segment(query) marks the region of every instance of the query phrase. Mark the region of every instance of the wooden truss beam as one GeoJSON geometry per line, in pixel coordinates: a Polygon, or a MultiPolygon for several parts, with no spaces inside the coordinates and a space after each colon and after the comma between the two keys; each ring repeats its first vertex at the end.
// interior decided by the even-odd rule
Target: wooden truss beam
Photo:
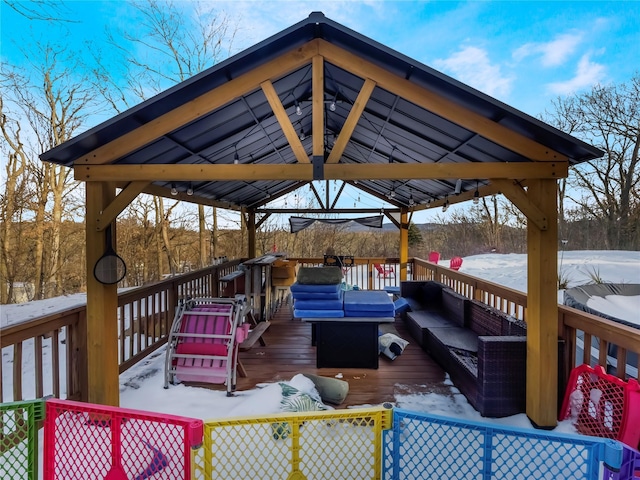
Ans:
{"type": "MultiPolygon", "coordinates": [[[[541,163],[536,162],[508,163],[497,162],[492,163],[368,164],[325,164],[324,169],[324,180],[358,180],[362,179],[377,180],[438,179],[463,179],[472,180],[481,178],[504,179],[556,179],[568,176],[568,166],[567,162],[541,163]]],[[[75,180],[87,181],[219,181],[232,180],[243,181],[247,179],[258,180],[288,180],[309,181],[318,180],[314,177],[313,164],[272,164],[268,165],[250,164],[226,165],[204,164],[181,164],[163,165],[145,164],[143,165],[81,165],[74,168],[75,180]]]]}
{"type": "Polygon", "coordinates": [[[491,183],[495,185],[500,191],[504,195],[526,216],[528,220],[532,222],[541,230],[547,230],[548,226],[548,219],[538,206],[532,202],[527,193],[521,185],[509,180],[499,179],[492,179],[491,183]]]}
{"type": "Polygon", "coordinates": [[[106,164],[111,162],[202,116],[226,104],[234,99],[256,90],[266,80],[276,78],[285,73],[309,63],[318,52],[318,43],[314,40],[256,68],[150,121],[79,158],[76,162],[87,164],[106,164]]]}
{"type": "Polygon", "coordinates": [[[538,161],[568,161],[567,157],[480,114],[472,111],[425,88],[419,86],[372,63],[324,40],[319,40],[319,52],[327,61],[356,75],[375,81],[379,87],[386,89],[402,98],[455,123],[528,158],[538,161]]]}
{"type": "Polygon", "coordinates": [[[270,81],[265,81],[260,85],[289,144],[296,158],[299,163],[310,163],[308,156],[295,129],[288,116],[285,109],[280,100],[275,89],[270,81]]]}
{"type": "Polygon", "coordinates": [[[102,231],[115,220],[118,215],[140,194],[149,183],[149,181],[143,181],[145,180],[131,182],[121,190],[119,194],[102,210],[98,213],[95,220],[97,231],[102,231]]]}
{"type": "MultiPolygon", "coordinates": [[[[177,200],[192,203],[196,200],[196,196],[189,196],[184,192],[180,192],[176,195],[171,194],[170,189],[151,184],[147,184],[147,186],[143,189],[141,193],[144,193],[165,198],[172,200],[177,200]]],[[[241,210],[241,207],[235,205],[228,202],[207,199],[201,197],[197,197],[197,203],[202,205],[236,211],[241,210]]],[[[120,183],[124,187],[124,182],[118,182],[117,186],[120,188],[120,183]]]]}
{"type": "Polygon", "coordinates": [[[359,120],[376,85],[375,82],[367,78],[364,83],[354,103],[342,128],[335,142],[327,161],[328,164],[334,163],[338,163],[348,143],[359,120]]]}
{"type": "Polygon", "coordinates": [[[324,111],[325,106],[324,99],[324,59],[320,56],[314,56],[312,62],[312,137],[313,141],[312,156],[324,156],[324,136],[325,132],[324,111]]]}

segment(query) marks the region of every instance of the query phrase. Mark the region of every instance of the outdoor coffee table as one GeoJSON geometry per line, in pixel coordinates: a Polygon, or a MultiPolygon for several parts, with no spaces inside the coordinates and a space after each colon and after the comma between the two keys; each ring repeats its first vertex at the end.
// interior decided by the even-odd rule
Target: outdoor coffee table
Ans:
{"type": "Polygon", "coordinates": [[[362,368],[377,369],[379,356],[378,329],[380,323],[387,323],[394,322],[394,317],[358,317],[324,318],[316,317],[312,318],[302,318],[302,322],[310,322],[315,326],[316,354],[316,368],[362,368]]]}

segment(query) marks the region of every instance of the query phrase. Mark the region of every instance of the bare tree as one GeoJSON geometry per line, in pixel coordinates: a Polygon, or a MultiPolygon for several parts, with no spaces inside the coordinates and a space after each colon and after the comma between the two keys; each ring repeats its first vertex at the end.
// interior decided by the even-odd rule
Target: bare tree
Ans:
{"type": "Polygon", "coordinates": [[[21,127],[15,120],[11,120],[7,114],[2,96],[0,96],[0,130],[2,134],[2,142],[0,142],[0,154],[6,159],[4,183],[0,200],[0,303],[5,304],[15,301],[13,290],[16,281],[20,263],[20,257],[16,251],[18,247],[22,242],[22,223],[24,207],[26,203],[28,175],[27,166],[28,158],[21,137],[21,127]]]}
{"type": "Polygon", "coordinates": [[[12,0],[4,0],[4,3],[10,8],[20,15],[31,20],[63,22],[73,22],[74,20],[65,17],[68,13],[66,8],[64,8],[64,3],[60,1],[46,0],[31,0],[27,2],[22,0],[18,1],[12,0]]]}
{"type": "Polygon", "coordinates": [[[636,73],[629,83],[595,86],[590,91],[566,98],[559,98],[553,103],[554,111],[546,114],[556,126],[579,137],[604,151],[603,158],[587,162],[571,170],[569,187],[564,194],[579,207],[586,217],[602,225],[607,248],[634,249],[640,248],[640,234],[637,221],[640,202],[638,189],[640,180],[640,74],[636,73]]]}
{"type": "MultiPolygon", "coordinates": [[[[110,105],[117,111],[135,101],[143,100],[212,66],[229,54],[237,28],[225,13],[212,9],[208,3],[184,3],[169,1],[148,0],[144,2],[130,2],[138,16],[138,28],[110,33],[110,45],[123,56],[126,69],[121,72],[126,80],[124,87],[113,78],[112,69],[117,65],[105,65],[100,55],[96,55],[96,87],[100,89],[110,105]],[[141,51],[145,52],[144,59],[137,55],[141,51]]],[[[199,246],[200,250],[199,263],[203,266],[207,261],[210,234],[206,230],[206,214],[204,206],[198,205],[199,246]]],[[[159,212],[159,218],[166,218],[165,213],[159,212]]]]}
{"type": "Polygon", "coordinates": [[[22,67],[8,67],[2,74],[3,82],[14,103],[20,110],[22,124],[29,127],[30,140],[33,146],[26,165],[34,178],[32,207],[37,231],[34,264],[35,299],[63,294],[63,264],[61,230],[67,194],[78,184],[73,181],[71,170],[51,163],[40,163],[36,153],[48,150],[70,139],[84,123],[88,115],[96,111],[97,107],[91,87],[84,76],[76,54],[65,47],[37,43],[24,54],[32,63],[22,67]]]}

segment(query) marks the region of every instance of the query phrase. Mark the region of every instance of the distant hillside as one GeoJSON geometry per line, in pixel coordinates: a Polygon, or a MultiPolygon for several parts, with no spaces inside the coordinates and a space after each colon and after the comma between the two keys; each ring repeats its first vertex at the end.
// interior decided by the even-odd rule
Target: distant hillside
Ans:
{"type": "MultiPolygon", "coordinates": [[[[382,229],[373,228],[364,226],[359,224],[355,222],[351,222],[346,224],[343,231],[352,232],[381,231],[398,231],[397,227],[393,224],[389,222],[387,223],[383,223],[382,229]]],[[[426,223],[424,224],[414,224],[422,231],[432,231],[436,229],[441,225],[433,223],[426,223]]]]}

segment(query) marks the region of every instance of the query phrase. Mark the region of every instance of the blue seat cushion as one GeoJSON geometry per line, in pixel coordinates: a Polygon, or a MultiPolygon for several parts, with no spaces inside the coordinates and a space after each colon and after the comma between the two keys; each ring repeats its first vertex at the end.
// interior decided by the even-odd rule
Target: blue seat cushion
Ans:
{"type": "Polygon", "coordinates": [[[395,312],[393,308],[391,310],[383,311],[355,311],[357,310],[345,311],[344,317],[362,317],[379,318],[386,317],[391,318],[395,316],[395,312]]]}
{"type": "Polygon", "coordinates": [[[344,310],[317,310],[308,309],[310,310],[302,309],[298,309],[294,308],[294,317],[297,318],[344,318],[344,310]]]}
{"type": "Polygon", "coordinates": [[[411,309],[409,302],[405,298],[401,297],[394,301],[394,305],[396,314],[398,314],[402,313],[411,309]]]}
{"type": "Polygon", "coordinates": [[[292,298],[295,300],[323,300],[332,301],[339,300],[342,304],[342,296],[340,292],[336,293],[310,292],[292,292],[292,298]]]}
{"type": "Polygon", "coordinates": [[[343,310],[343,303],[342,299],[294,299],[294,308],[302,310],[343,310]]]}
{"type": "Polygon", "coordinates": [[[341,290],[340,284],[324,285],[311,285],[301,284],[295,281],[290,287],[290,291],[293,293],[335,293],[340,294],[341,290]]]}
{"type": "MultiPolygon", "coordinates": [[[[367,312],[384,312],[386,316],[394,316],[394,306],[392,301],[388,294],[384,291],[368,290],[353,290],[344,292],[344,308],[345,312],[356,312],[360,313],[367,312]]],[[[370,316],[368,315],[360,315],[363,316],[370,316]]]]}

